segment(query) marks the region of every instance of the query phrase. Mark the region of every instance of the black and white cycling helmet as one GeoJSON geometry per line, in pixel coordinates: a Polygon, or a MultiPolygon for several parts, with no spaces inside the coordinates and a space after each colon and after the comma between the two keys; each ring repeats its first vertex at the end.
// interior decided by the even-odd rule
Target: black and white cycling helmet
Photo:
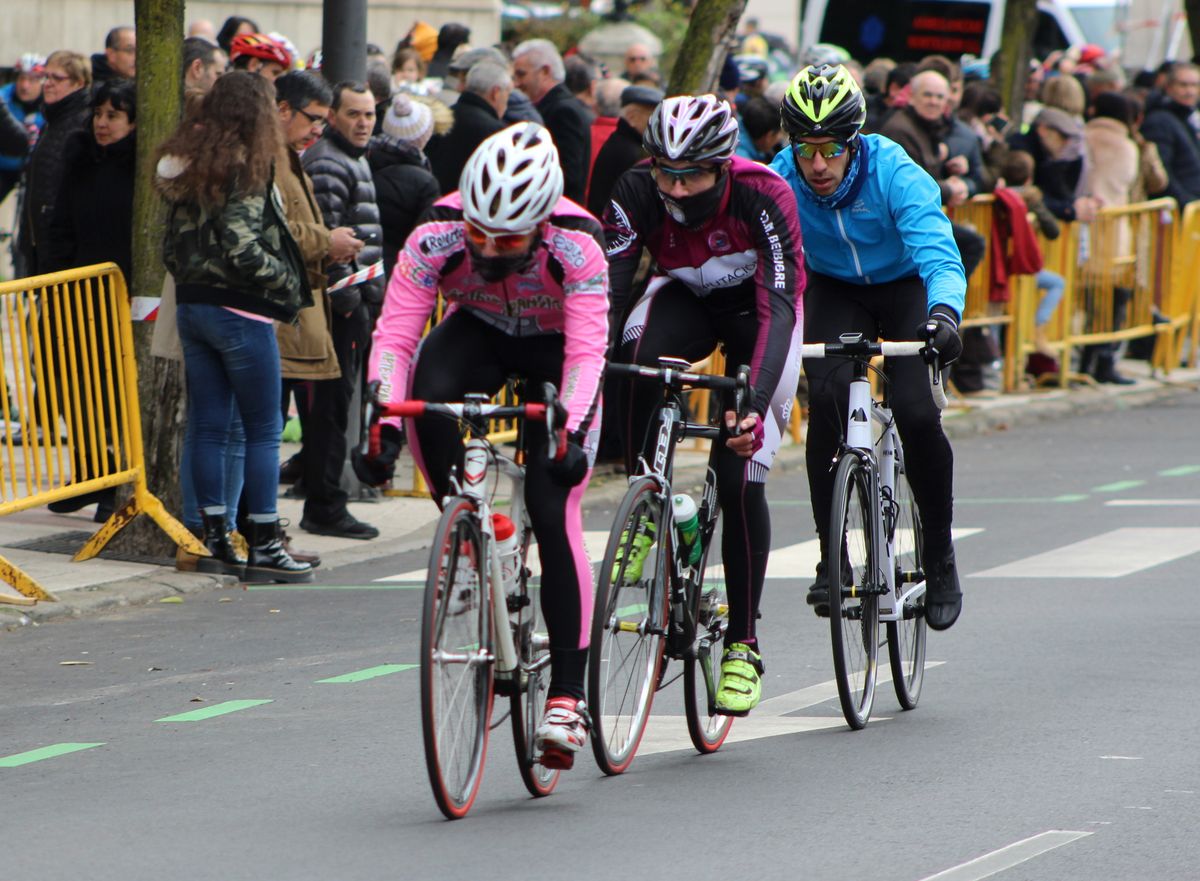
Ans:
{"type": "Polygon", "coordinates": [[[564,183],[558,153],[546,128],[533,122],[522,122],[502,130],[485,139],[470,157],[461,175],[459,184],[464,216],[467,221],[488,231],[521,234],[531,232],[550,215],[563,193],[564,183]]]}
{"type": "Polygon", "coordinates": [[[705,162],[726,160],[733,155],[738,143],[739,135],[738,125],[729,105],[712,94],[697,96],[683,96],[668,98],[661,102],[651,114],[643,139],[646,150],[655,158],[677,161],[705,162]]]}

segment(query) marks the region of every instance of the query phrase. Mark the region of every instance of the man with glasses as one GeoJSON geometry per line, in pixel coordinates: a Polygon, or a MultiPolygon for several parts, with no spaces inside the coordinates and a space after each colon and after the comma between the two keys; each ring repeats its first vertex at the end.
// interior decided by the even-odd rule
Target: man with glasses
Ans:
{"type": "MultiPolygon", "coordinates": [[[[793,188],[806,241],[807,288],[804,295],[807,341],[832,343],[844,332],[861,332],[866,339],[906,340],[928,338],[944,367],[962,352],[957,330],[965,299],[966,279],[948,220],[942,212],[938,185],[899,145],[884,137],[859,133],[866,117],[866,100],[845,66],[822,65],[803,68],[791,83],[781,108],[781,119],[792,145],[777,155],[771,165],[793,188]]],[[[953,455],[931,392],[926,367],[919,358],[902,358],[885,362],[909,480],[923,523],[926,584],[925,616],[930,627],[941,630],[951,627],[961,610],[961,593],[951,538],[953,455]]],[[[812,506],[823,557],[807,599],[818,614],[829,614],[829,577],[825,564],[834,475],[830,466],[840,442],[850,375],[835,359],[814,359],[804,365],[809,384],[810,416],[806,452],[812,506]]]]}
{"type": "Polygon", "coordinates": [[[657,61],[649,46],[639,43],[634,43],[627,48],[624,58],[624,72],[622,76],[627,80],[632,83],[647,76],[652,76],[656,73],[657,61]]]}
{"type": "MultiPolygon", "coordinates": [[[[544,381],[556,384],[566,415],[555,458],[550,458],[545,431],[526,431],[526,500],[542,566],[541,602],[550,637],[551,674],[545,716],[534,734],[547,768],[570,768],[588,733],[584,685],[593,598],[591,567],[584,547],[581,509],[600,426],[600,390],[606,344],[608,289],[602,234],[598,221],[563,196],[563,175],[549,131],[533,123],[518,123],[486,138],[461,173],[460,190],[440,199],[410,235],[392,274],[371,352],[369,377],[378,381],[378,400],[385,403],[410,399],[459,402],[468,393],[496,394],[513,374],[526,379],[525,395],[539,398],[544,381]],[[448,303],[443,317],[422,341],[422,334],[441,292],[448,303]]],[[[447,497],[452,466],[462,469],[463,445],[457,424],[433,418],[407,423],[406,438],[437,503],[447,497]]],[[[355,461],[363,482],[380,484],[389,478],[400,450],[401,432],[391,419],[379,428],[378,452],[355,461]]]]}
{"type": "Polygon", "coordinates": [[[104,53],[94,53],[91,58],[93,80],[96,89],[109,79],[118,78],[134,79],[136,75],[136,32],[133,27],[119,26],[110,30],[106,36],[104,53]]]}
{"type": "MultiPolygon", "coordinates": [[[[723,515],[722,546],[730,613],[716,701],[718,712],[743,717],[760,702],[763,666],[755,627],[770,545],[770,520],[765,494],[766,477],[787,426],[799,376],[804,274],[795,199],[786,183],[767,167],[735,155],[739,127],[729,104],[711,95],[666,98],[651,114],[642,140],[651,158],[627,171],[616,185],[604,219],[613,299],[609,330],[620,347],[616,360],[654,366],[662,355],[702,361],[721,343],[728,373],[749,364],[754,392],[749,415],[739,423],[733,410],[723,413],[721,437],[713,444],[710,463],[717,476],[718,497],[723,515]],[[643,249],[647,249],[657,268],[644,293],[626,317],[635,275],[643,249]]],[[[639,456],[651,461],[655,439],[649,430],[662,395],[649,385],[628,386],[621,413],[629,474],[636,474],[639,456]]],[[[634,541],[631,558],[624,561],[626,578],[637,579],[656,537],[645,532],[648,541],[634,541]]]]}

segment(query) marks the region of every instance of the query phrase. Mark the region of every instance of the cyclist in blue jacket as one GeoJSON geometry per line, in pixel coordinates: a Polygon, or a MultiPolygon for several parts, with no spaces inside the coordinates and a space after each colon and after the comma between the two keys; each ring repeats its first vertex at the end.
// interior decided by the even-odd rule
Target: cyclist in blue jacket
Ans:
{"type": "MultiPolygon", "coordinates": [[[[867,339],[929,339],[943,368],[962,353],[958,327],[964,304],[966,279],[949,221],[941,211],[938,184],[897,145],[883,136],[860,134],[866,115],[866,100],[846,67],[821,64],[804,68],[794,77],[781,108],[781,121],[792,142],[770,165],[790,184],[797,198],[808,277],[804,298],[806,342],[833,342],[843,332],[861,332],[867,339]]],[[[961,611],[961,593],[951,537],[953,454],[931,393],[924,363],[908,357],[886,363],[897,427],[903,444],[908,478],[924,524],[925,614],[929,626],[942,631],[953,624],[961,611]]],[[[807,600],[819,614],[828,614],[829,592],[825,562],[833,484],[831,464],[840,442],[850,374],[837,359],[810,359],[803,364],[809,382],[810,414],[806,456],[813,510],[823,555],[807,600]]]]}

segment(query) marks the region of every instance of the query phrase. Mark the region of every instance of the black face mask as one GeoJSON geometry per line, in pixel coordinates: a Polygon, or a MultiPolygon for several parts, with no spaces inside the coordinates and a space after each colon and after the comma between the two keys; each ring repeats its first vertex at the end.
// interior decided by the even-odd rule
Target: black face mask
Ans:
{"type": "Polygon", "coordinates": [[[510,276],[524,271],[531,265],[540,244],[540,238],[535,238],[527,253],[509,256],[484,257],[469,241],[467,245],[472,267],[486,282],[491,283],[499,282],[510,276]]]}
{"type": "Polygon", "coordinates": [[[677,222],[690,229],[699,228],[715,215],[719,207],[727,186],[728,176],[723,172],[715,185],[704,192],[681,198],[673,198],[658,188],[658,193],[671,217],[677,222]]]}

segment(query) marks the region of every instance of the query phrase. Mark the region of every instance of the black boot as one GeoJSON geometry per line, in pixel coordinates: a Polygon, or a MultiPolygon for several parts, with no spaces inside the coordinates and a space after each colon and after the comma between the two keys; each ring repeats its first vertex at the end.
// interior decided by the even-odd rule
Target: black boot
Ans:
{"type": "Polygon", "coordinates": [[[1100,383],[1123,385],[1135,384],[1136,380],[1124,376],[1117,371],[1115,351],[1102,352],[1097,358],[1095,367],[1092,373],[1095,380],[1100,383]]]}
{"type": "Polygon", "coordinates": [[[201,572],[236,575],[239,579],[244,579],[246,560],[239,555],[233,545],[230,534],[227,528],[224,514],[202,514],[203,530],[203,542],[213,556],[196,558],[195,570],[201,572]]]}
{"type": "Polygon", "coordinates": [[[298,562],[289,555],[282,542],[282,533],[279,520],[266,523],[246,521],[246,536],[250,547],[245,580],[253,582],[270,582],[307,583],[313,581],[313,573],[311,564],[298,562]]]}
{"type": "Polygon", "coordinates": [[[962,596],[953,548],[935,555],[928,553],[924,568],[926,580],[925,613],[926,621],[930,628],[940,631],[945,630],[952,626],[959,616],[962,606],[962,596]]]}

